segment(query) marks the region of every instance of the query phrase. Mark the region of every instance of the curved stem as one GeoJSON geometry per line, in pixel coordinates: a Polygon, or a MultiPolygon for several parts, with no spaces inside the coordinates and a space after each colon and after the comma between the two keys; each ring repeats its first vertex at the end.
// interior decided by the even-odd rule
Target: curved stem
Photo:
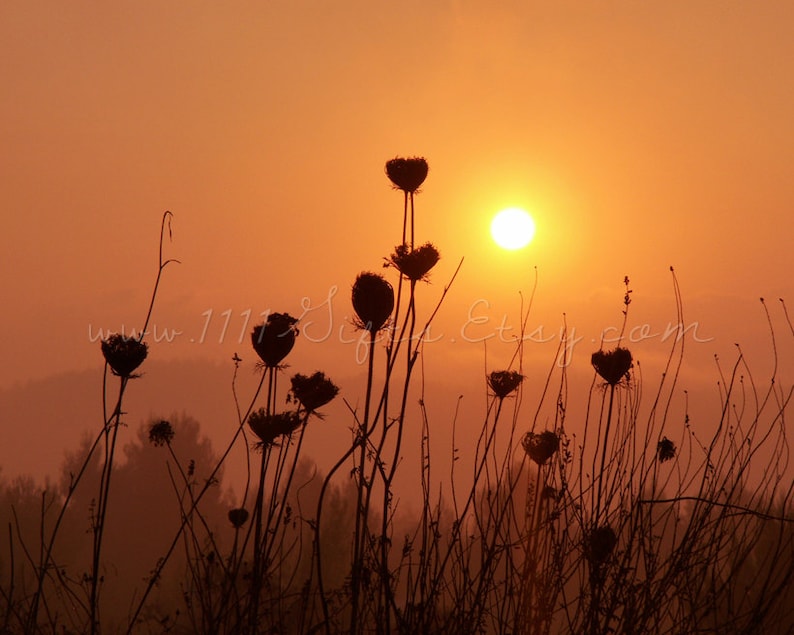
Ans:
{"type": "Polygon", "coordinates": [[[171,262],[180,263],[175,259],[163,260],[163,253],[164,233],[167,225],[170,239],[172,235],[171,228],[171,221],[174,215],[169,211],[165,211],[162,217],[159,245],[158,270],[146,317],[138,338],[141,342],[145,335],[152,314],[157,293],[162,274],[166,266],[171,262]]]}

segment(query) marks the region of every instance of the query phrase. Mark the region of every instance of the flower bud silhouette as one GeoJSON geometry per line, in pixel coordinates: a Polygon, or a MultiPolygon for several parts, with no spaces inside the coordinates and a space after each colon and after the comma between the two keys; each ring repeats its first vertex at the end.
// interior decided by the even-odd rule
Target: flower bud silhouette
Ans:
{"type": "Polygon", "coordinates": [[[503,399],[511,393],[516,390],[525,377],[516,371],[510,371],[504,370],[502,371],[494,371],[490,373],[487,379],[487,383],[493,392],[499,399],[503,399]]]}
{"type": "Polygon", "coordinates": [[[538,434],[531,432],[526,433],[522,440],[522,445],[525,451],[532,461],[539,465],[543,465],[559,450],[560,440],[558,435],[551,431],[547,430],[538,434]]]}
{"type": "Polygon", "coordinates": [[[602,351],[598,351],[592,354],[591,358],[591,362],[597,372],[609,385],[613,386],[620,382],[623,377],[626,376],[632,365],[632,355],[628,349],[617,347],[612,351],[606,352],[602,351]]]}
{"type": "Polygon", "coordinates": [[[412,250],[405,244],[400,245],[395,248],[395,251],[389,259],[388,262],[397,268],[401,274],[413,281],[417,281],[424,278],[438,261],[440,257],[439,252],[432,243],[428,242],[423,245],[412,250]]]}
{"type": "Polygon", "coordinates": [[[422,184],[425,180],[427,176],[429,168],[427,162],[424,158],[418,157],[405,158],[397,157],[387,162],[385,168],[387,176],[392,182],[396,188],[408,193],[414,193],[422,184]]]}
{"type": "Polygon", "coordinates": [[[295,399],[309,412],[313,412],[335,398],[339,391],[339,388],[321,372],[319,371],[308,377],[301,374],[297,374],[291,378],[292,393],[295,399]]]}
{"type": "Polygon", "coordinates": [[[276,367],[289,353],[293,347],[298,332],[295,326],[297,319],[285,313],[273,313],[267,316],[266,322],[254,327],[251,336],[253,347],[266,367],[276,367]]]}
{"type": "Polygon", "coordinates": [[[235,529],[239,529],[248,519],[249,515],[248,511],[244,508],[235,508],[228,511],[228,518],[230,522],[235,529]]]}
{"type": "Polygon", "coordinates": [[[352,289],[352,303],[359,320],[358,325],[359,327],[372,333],[379,331],[386,323],[389,318],[394,307],[394,294],[392,286],[380,275],[369,272],[364,272],[358,275],[352,289]]]}
{"type": "Polygon", "coordinates": [[[101,342],[101,350],[106,361],[113,373],[121,377],[130,378],[134,372],[146,358],[148,353],[148,348],[146,344],[136,339],[127,337],[121,334],[113,334],[101,342]]]}

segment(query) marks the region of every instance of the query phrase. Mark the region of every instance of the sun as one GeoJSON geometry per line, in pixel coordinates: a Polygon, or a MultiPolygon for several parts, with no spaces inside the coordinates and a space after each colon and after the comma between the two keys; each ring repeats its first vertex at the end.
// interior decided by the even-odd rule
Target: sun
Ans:
{"type": "Polygon", "coordinates": [[[535,224],[528,212],[519,208],[507,208],[497,213],[494,217],[491,224],[491,233],[494,240],[500,247],[510,250],[520,249],[531,242],[535,234],[535,224]]]}

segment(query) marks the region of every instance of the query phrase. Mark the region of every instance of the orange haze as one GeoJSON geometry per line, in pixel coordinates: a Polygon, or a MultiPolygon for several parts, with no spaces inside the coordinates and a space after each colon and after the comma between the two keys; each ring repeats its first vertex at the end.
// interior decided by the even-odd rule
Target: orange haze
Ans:
{"type": "MultiPolygon", "coordinates": [[[[160,216],[166,208],[175,214],[164,255],[181,261],[166,268],[153,314],[149,372],[129,390],[152,398],[128,403],[129,424],[185,409],[220,448],[235,415],[229,387],[235,351],[248,382],[255,361],[247,338],[254,320],[266,309],[304,315],[303,334],[290,361],[292,372],[324,370],[343,386],[343,396],[355,408],[364,367],[357,362],[348,291],[358,271],[377,270],[400,239],[403,200],[382,174],[385,161],[395,156],[426,156],[431,171],[417,200],[417,237],[435,242],[443,256],[422,296],[421,316],[428,316],[461,259],[465,260],[433,327],[439,339],[425,350],[431,413],[445,426],[460,393],[476,414],[484,411],[484,372],[508,366],[512,353],[511,332],[538,279],[528,326],[536,337],[524,348],[529,415],[554,360],[563,318],[577,339],[568,361],[589,388],[591,353],[621,326],[625,275],[633,289],[628,325],[649,395],[656,388],[669,348],[669,326],[677,322],[670,265],[680,281],[688,335],[686,361],[674,403],[681,410],[684,388],[719,403],[715,354],[730,368],[739,342],[761,380],[771,373],[771,343],[760,297],[765,296],[784,353],[792,337],[777,298],[794,299],[791,213],[794,208],[794,4],[785,1],[696,3],[682,1],[556,2],[209,2],[175,3],[14,0],[0,5],[0,54],[4,98],[0,102],[0,158],[2,339],[0,464],[4,475],[55,473],[64,451],[76,449],[80,434],[101,424],[99,331],[141,327],[156,273],[160,216]],[[496,249],[487,233],[492,213],[514,204],[532,211],[538,232],[528,248],[512,253],[496,249]],[[208,363],[217,371],[217,399],[192,382],[191,365],[208,363]]],[[[340,401],[317,429],[321,439],[349,439],[350,415],[340,401]]],[[[790,364],[780,379],[791,384],[790,364]]]]}

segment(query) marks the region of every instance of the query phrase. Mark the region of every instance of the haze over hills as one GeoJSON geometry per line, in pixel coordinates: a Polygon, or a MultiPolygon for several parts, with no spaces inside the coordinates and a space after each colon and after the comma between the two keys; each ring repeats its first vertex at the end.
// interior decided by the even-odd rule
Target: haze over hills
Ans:
{"type": "MultiPolygon", "coordinates": [[[[0,446],[0,478],[9,480],[26,474],[39,483],[58,476],[66,455],[77,450],[84,436],[95,437],[102,425],[102,365],[98,362],[95,369],[62,373],[0,389],[0,422],[3,430],[0,446]]],[[[125,397],[123,421],[130,430],[122,430],[121,445],[135,438],[136,429],[152,420],[185,414],[196,420],[218,456],[226,449],[236,430],[238,418],[232,387],[234,368],[231,359],[165,359],[153,353],[141,368],[143,375],[129,384],[125,397]]],[[[410,400],[412,426],[422,420],[416,404],[423,397],[433,439],[433,452],[439,463],[450,458],[455,428],[455,445],[463,450],[462,459],[470,458],[475,432],[485,413],[485,373],[506,366],[511,356],[490,348],[439,343],[427,348],[410,400]]],[[[304,454],[326,469],[340,457],[350,439],[353,416],[351,411],[361,407],[366,367],[356,362],[353,348],[330,344],[296,349],[292,363],[280,376],[278,388],[278,407],[291,407],[285,400],[292,374],[324,370],[341,389],[339,397],[322,409],[324,419],[313,419],[305,439],[304,454]]],[[[728,382],[738,352],[723,338],[689,342],[668,419],[668,435],[683,433],[684,411],[688,412],[695,433],[707,440],[720,418],[720,382],[728,382]],[[723,376],[719,376],[713,357],[720,351],[723,376]]],[[[534,424],[542,428],[554,425],[556,393],[559,387],[559,369],[554,370],[555,341],[544,344],[529,343],[525,353],[523,395],[518,430],[521,434],[534,424]],[[543,397],[547,373],[557,373],[543,397]]],[[[598,347],[586,338],[575,347],[573,363],[568,370],[568,396],[566,428],[571,434],[579,432],[593,375],[588,356],[598,347]]],[[[643,416],[647,416],[663,374],[672,341],[657,337],[627,343],[641,367],[643,416]]],[[[764,390],[773,361],[769,352],[752,352],[769,348],[761,321],[746,327],[757,337],[744,350],[753,350],[738,373],[750,385],[750,372],[759,390],[764,390]]],[[[239,406],[243,411],[250,405],[258,380],[253,354],[243,352],[236,383],[239,406]]],[[[225,464],[225,484],[232,487],[245,482],[246,456],[240,439],[225,464]]],[[[778,315],[774,315],[781,360],[779,386],[786,385],[791,370],[786,362],[792,344],[778,315]]],[[[420,431],[409,430],[402,458],[409,463],[417,457],[420,431]]],[[[118,378],[108,375],[108,402],[116,397],[118,378]]],[[[254,407],[264,405],[262,395],[254,407]]]]}
{"type": "MultiPolygon", "coordinates": [[[[63,373],[0,391],[0,412],[3,418],[4,435],[0,453],[1,473],[7,478],[27,474],[38,481],[55,476],[67,452],[76,451],[82,436],[97,434],[102,425],[102,365],[94,370],[63,373]]],[[[230,370],[217,363],[175,362],[160,362],[153,360],[146,364],[143,377],[130,383],[125,399],[125,424],[134,429],[154,416],[166,418],[172,413],[189,413],[202,424],[202,432],[208,435],[210,424],[234,415],[231,393],[228,389],[230,370]]],[[[108,376],[109,399],[113,399],[117,391],[118,378],[108,376]]]]}
{"type": "MultiPolygon", "coordinates": [[[[102,426],[102,367],[92,370],[67,372],[0,390],[0,415],[4,435],[0,446],[0,478],[7,480],[22,476],[31,477],[39,484],[56,479],[67,455],[78,450],[83,439],[88,436],[93,439],[102,426]]],[[[234,364],[204,360],[161,361],[151,358],[141,367],[142,375],[129,383],[125,396],[122,421],[129,428],[121,432],[120,441],[122,446],[136,438],[138,428],[156,419],[187,415],[199,423],[201,435],[209,438],[217,457],[225,450],[236,432],[238,417],[232,387],[234,364]]],[[[359,372],[348,376],[330,375],[340,387],[340,397],[321,409],[322,419],[312,418],[304,446],[305,455],[323,464],[337,459],[350,439],[351,414],[344,399],[355,409],[359,403],[360,367],[353,365],[353,370],[359,372]]],[[[241,410],[245,411],[254,396],[259,377],[251,360],[241,364],[237,374],[236,389],[241,410]]],[[[224,467],[224,484],[231,486],[242,484],[247,474],[243,440],[239,439],[224,467]]],[[[310,373],[316,370],[290,367],[284,372],[278,388],[278,406],[291,407],[285,400],[290,378],[296,372],[310,373]]],[[[108,410],[112,410],[118,387],[118,378],[108,375],[108,410]]],[[[440,403],[440,399],[428,399],[429,406],[438,405],[440,410],[452,412],[458,393],[440,403]]],[[[260,394],[254,408],[264,405],[264,396],[260,394]]],[[[458,378],[465,380],[465,375],[458,373],[458,378]]],[[[444,415],[444,428],[449,419],[444,415]]]]}
{"type": "MultiPolygon", "coordinates": [[[[25,475],[40,483],[57,477],[67,454],[77,451],[83,438],[89,436],[93,439],[102,426],[102,366],[94,370],[70,372],[0,390],[0,414],[2,418],[3,438],[0,447],[0,477],[10,479],[25,475]]],[[[136,438],[137,429],[155,419],[168,419],[174,416],[187,415],[200,423],[200,434],[210,440],[216,455],[220,455],[231,440],[237,427],[237,413],[231,386],[234,368],[230,360],[227,364],[207,360],[165,361],[146,360],[141,377],[130,382],[125,395],[122,421],[129,428],[121,431],[120,441],[122,446],[136,438]]],[[[247,408],[254,393],[259,375],[255,373],[251,363],[242,364],[238,372],[237,389],[242,410],[247,408]]],[[[245,476],[245,461],[241,440],[225,465],[225,480],[232,484],[245,476]]],[[[118,378],[108,375],[108,411],[112,410],[118,387],[118,378]]],[[[328,405],[323,411],[332,414],[343,407],[341,403],[328,405]]],[[[286,394],[289,383],[285,378],[282,395],[286,394]]],[[[261,396],[255,407],[263,405],[261,396]]]]}

